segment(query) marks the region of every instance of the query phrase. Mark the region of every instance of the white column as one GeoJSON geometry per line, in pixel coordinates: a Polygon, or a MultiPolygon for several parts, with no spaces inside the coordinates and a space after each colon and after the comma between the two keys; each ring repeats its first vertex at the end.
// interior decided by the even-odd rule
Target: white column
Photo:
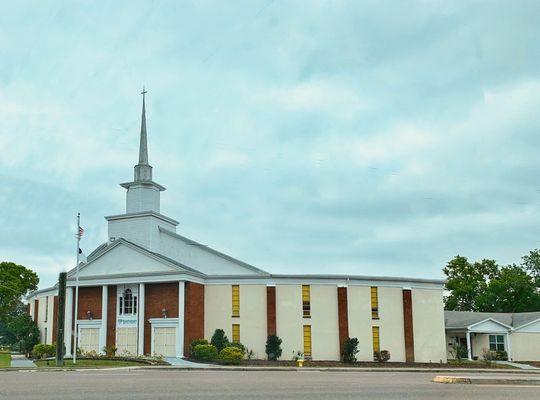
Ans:
{"type": "Polygon", "coordinates": [[[468,360],[472,361],[472,357],[471,340],[470,333],[467,329],[466,336],[467,342],[467,346],[468,360]]]}
{"type": "Polygon", "coordinates": [[[507,332],[506,335],[507,338],[506,349],[509,361],[512,361],[513,358],[511,352],[511,347],[510,332],[507,332]]]}
{"type": "Polygon", "coordinates": [[[145,320],[144,316],[145,312],[145,284],[140,282],[139,286],[138,301],[138,355],[144,355],[144,324],[145,320]]]}
{"type": "Polygon", "coordinates": [[[185,282],[180,280],[179,284],[178,299],[178,316],[177,339],[177,357],[181,359],[184,355],[184,328],[185,306],[185,282]]]}
{"type": "Polygon", "coordinates": [[[108,286],[103,284],[102,289],[102,296],[101,319],[100,342],[99,350],[100,348],[100,353],[105,354],[104,348],[106,345],[107,334],[107,330],[108,296],[108,286]]]}
{"type": "Polygon", "coordinates": [[[65,356],[68,357],[72,355],[72,350],[71,346],[72,338],[72,328],[73,320],[72,322],[73,306],[73,287],[66,287],[65,311],[64,330],[64,341],[66,349],[66,353],[65,356]]]}

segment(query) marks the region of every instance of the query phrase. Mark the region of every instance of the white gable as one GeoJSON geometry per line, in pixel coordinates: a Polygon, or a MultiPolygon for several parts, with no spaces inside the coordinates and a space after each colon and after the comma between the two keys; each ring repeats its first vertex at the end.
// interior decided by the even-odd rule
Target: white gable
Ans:
{"type": "Polygon", "coordinates": [[[470,329],[471,332],[495,333],[500,332],[506,332],[510,330],[504,325],[493,320],[487,320],[473,325],[470,329]]]}
{"type": "Polygon", "coordinates": [[[540,333],[540,320],[538,320],[522,327],[522,328],[517,329],[516,332],[523,332],[536,333],[540,333]]]}
{"type": "Polygon", "coordinates": [[[160,253],[180,263],[188,266],[208,275],[259,275],[264,272],[259,272],[252,268],[242,265],[242,263],[219,255],[207,248],[197,244],[193,244],[176,237],[172,234],[160,232],[160,253]]]}
{"type": "Polygon", "coordinates": [[[180,270],[167,263],[144,253],[123,243],[119,244],[85,266],[80,271],[79,276],[84,277],[108,275],[139,273],[167,272],[180,270]]]}

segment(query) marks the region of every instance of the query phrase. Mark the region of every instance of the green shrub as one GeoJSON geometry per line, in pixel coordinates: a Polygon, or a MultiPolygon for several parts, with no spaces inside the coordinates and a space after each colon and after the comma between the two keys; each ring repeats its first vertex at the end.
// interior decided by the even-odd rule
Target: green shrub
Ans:
{"type": "Polygon", "coordinates": [[[192,358],[199,360],[206,361],[212,361],[218,357],[218,352],[215,346],[210,344],[202,344],[196,345],[193,349],[192,358]]]}
{"type": "Polygon", "coordinates": [[[109,345],[102,348],[107,358],[114,358],[116,355],[117,350],[118,350],[116,346],[112,345],[109,345]]]}
{"type": "Polygon", "coordinates": [[[381,350],[383,351],[378,351],[374,352],[374,357],[377,362],[386,362],[390,360],[390,352],[387,350],[381,350]]]}
{"type": "Polygon", "coordinates": [[[229,345],[230,343],[227,337],[222,329],[216,329],[211,339],[211,344],[216,347],[217,351],[219,352],[229,345]]]}
{"type": "Polygon", "coordinates": [[[246,352],[246,348],[242,343],[238,342],[230,342],[227,347],[234,347],[240,349],[238,350],[242,350],[241,351],[244,356],[246,352]]]}
{"type": "Polygon", "coordinates": [[[193,354],[194,347],[198,345],[207,345],[209,344],[207,340],[203,338],[199,339],[196,339],[191,342],[190,350],[190,354],[193,354]]]}
{"type": "Polygon", "coordinates": [[[51,345],[45,344],[36,344],[33,348],[32,353],[33,357],[37,359],[52,357],[56,355],[56,345],[52,344],[51,345]]]}
{"type": "Polygon", "coordinates": [[[450,352],[453,357],[456,361],[461,362],[462,359],[467,359],[468,357],[468,351],[466,347],[460,344],[458,344],[451,346],[450,352]]]}
{"type": "Polygon", "coordinates": [[[347,338],[346,342],[345,340],[343,351],[342,354],[342,358],[343,362],[348,363],[354,363],[356,360],[356,355],[359,351],[358,348],[359,340],[356,338],[347,338]]]}
{"type": "Polygon", "coordinates": [[[267,338],[266,344],[265,351],[268,357],[268,360],[276,361],[281,357],[282,353],[281,345],[282,343],[282,339],[281,339],[276,335],[269,335],[267,338]]]}
{"type": "Polygon", "coordinates": [[[219,354],[218,361],[223,364],[234,365],[239,365],[244,357],[244,353],[237,347],[230,346],[224,348],[219,354]]]}
{"type": "Polygon", "coordinates": [[[506,351],[502,350],[499,350],[496,352],[497,360],[503,361],[507,361],[508,359],[508,355],[506,351]]]}

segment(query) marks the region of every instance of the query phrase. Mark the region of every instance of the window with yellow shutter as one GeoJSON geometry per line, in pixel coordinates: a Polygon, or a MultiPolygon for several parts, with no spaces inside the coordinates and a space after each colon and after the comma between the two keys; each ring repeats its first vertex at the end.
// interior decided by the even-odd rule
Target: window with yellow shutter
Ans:
{"type": "Polygon", "coordinates": [[[304,325],[303,328],[303,335],[304,353],[304,357],[308,358],[311,357],[312,353],[311,329],[311,325],[304,325]]]}
{"type": "Polygon", "coordinates": [[[378,297],[378,288],[376,287],[371,287],[371,305],[372,319],[379,319],[378,297]]]}
{"type": "Polygon", "coordinates": [[[239,343],[240,341],[240,325],[238,324],[232,324],[232,341],[235,343],[239,343]]]}
{"type": "Polygon", "coordinates": [[[303,317],[308,318],[311,316],[310,297],[310,286],[308,285],[302,285],[302,301],[303,317]]]}
{"type": "Polygon", "coordinates": [[[232,285],[232,317],[239,317],[240,315],[240,296],[239,285],[232,285]]]}
{"type": "Polygon", "coordinates": [[[377,326],[373,326],[372,329],[373,350],[374,353],[380,351],[380,328],[377,326]]]}

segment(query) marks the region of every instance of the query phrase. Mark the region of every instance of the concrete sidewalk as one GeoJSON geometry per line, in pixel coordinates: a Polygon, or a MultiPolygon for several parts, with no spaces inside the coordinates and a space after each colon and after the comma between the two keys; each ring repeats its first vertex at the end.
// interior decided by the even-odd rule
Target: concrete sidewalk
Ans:
{"type": "Polygon", "coordinates": [[[443,375],[436,376],[432,381],[437,383],[454,384],[464,384],[487,385],[540,385],[540,376],[531,375],[531,374],[526,375],[520,374],[505,375],[499,374],[501,375],[463,375],[459,376],[443,375]]]}
{"type": "Polygon", "coordinates": [[[20,368],[34,368],[36,367],[35,363],[31,360],[27,359],[24,355],[18,354],[12,354],[11,357],[11,367],[20,368]]]}

